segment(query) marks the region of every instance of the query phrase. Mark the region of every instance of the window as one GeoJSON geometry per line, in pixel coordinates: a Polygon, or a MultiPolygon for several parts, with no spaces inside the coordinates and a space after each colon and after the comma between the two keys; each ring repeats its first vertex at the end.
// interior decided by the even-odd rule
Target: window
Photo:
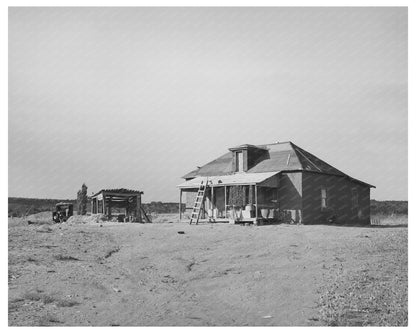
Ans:
{"type": "Polygon", "coordinates": [[[352,198],[352,208],[357,208],[358,206],[358,192],[356,188],[354,188],[353,187],[351,196],[352,198]]]}
{"type": "Polygon", "coordinates": [[[323,209],[328,207],[328,203],[327,190],[326,188],[321,188],[321,208],[323,209]]]}
{"type": "Polygon", "coordinates": [[[241,152],[236,152],[236,172],[240,172],[243,171],[243,153],[241,152]]]}

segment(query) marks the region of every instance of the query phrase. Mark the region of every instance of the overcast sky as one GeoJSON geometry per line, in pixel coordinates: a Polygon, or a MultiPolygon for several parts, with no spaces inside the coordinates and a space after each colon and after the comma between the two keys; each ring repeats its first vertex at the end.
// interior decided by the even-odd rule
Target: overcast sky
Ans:
{"type": "Polygon", "coordinates": [[[178,201],[180,176],[227,152],[228,148],[244,143],[258,144],[289,140],[353,177],[377,186],[372,192],[372,198],[407,200],[407,154],[407,8],[319,8],[10,8],[9,13],[9,196],[49,198],[73,198],[84,181],[92,193],[104,188],[125,187],[144,191],[143,201],[178,201]]]}

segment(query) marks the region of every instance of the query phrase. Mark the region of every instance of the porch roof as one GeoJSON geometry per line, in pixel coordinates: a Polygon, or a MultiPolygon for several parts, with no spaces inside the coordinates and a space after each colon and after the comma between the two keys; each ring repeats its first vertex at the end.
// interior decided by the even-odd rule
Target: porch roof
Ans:
{"type": "Polygon", "coordinates": [[[214,186],[233,185],[250,185],[259,184],[279,173],[280,172],[265,172],[261,173],[238,173],[230,175],[218,176],[213,176],[205,177],[201,176],[187,181],[176,186],[182,188],[198,188],[202,182],[204,182],[208,177],[209,184],[214,186]]]}

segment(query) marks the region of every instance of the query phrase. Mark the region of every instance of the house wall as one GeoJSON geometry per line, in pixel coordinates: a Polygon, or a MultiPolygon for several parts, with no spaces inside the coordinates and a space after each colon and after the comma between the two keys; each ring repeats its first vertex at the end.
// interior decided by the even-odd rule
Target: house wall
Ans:
{"type": "Polygon", "coordinates": [[[365,224],[370,224],[371,222],[370,207],[370,187],[357,184],[356,189],[357,187],[358,193],[358,207],[357,212],[358,222],[365,224]]]}
{"type": "Polygon", "coordinates": [[[277,191],[278,205],[280,210],[285,212],[290,213],[292,221],[298,223],[303,221],[302,212],[302,172],[295,172],[293,173],[284,173],[280,174],[277,191]]]}
{"type": "Polygon", "coordinates": [[[214,204],[220,213],[221,212],[225,211],[225,196],[224,187],[215,187],[214,190],[214,204]]]}
{"type": "Polygon", "coordinates": [[[259,208],[278,208],[277,203],[273,201],[277,199],[277,190],[276,188],[268,187],[260,187],[259,185],[257,192],[258,204],[259,208]]]}
{"type": "MultiPolygon", "coordinates": [[[[219,187],[214,189],[214,197],[213,206],[218,209],[220,215],[224,215],[225,205],[224,187],[219,187]]],[[[195,202],[198,190],[196,188],[191,190],[187,190],[183,192],[184,198],[185,196],[184,202],[189,213],[193,209],[195,202]]],[[[207,187],[203,204],[203,209],[201,213],[201,218],[205,218],[207,217],[205,213],[211,208],[211,188],[207,187]]]]}
{"type": "Polygon", "coordinates": [[[186,209],[192,209],[194,205],[197,193],[198,190],[196,189],[192,191],[188,190],[185,192],[184,190],[183,194],[185,198],[184,202],[186,206],[186,209]]]}
{"type": "Polygon", "coordinates": [[[365,186],[341,177],[307,172],[303,172],[302,179],[302,194],[303,224],[327,223],[334,216],[337,223],[349,224],[350,223],[357,223],[370,224],[370,188],[365,186]],[[321,208],[321,188],[327,189],[327,208],[321,208]],[[353,208],[352,199],[352,188],[357,189],[358,199],[358,207],[353,208]]]}

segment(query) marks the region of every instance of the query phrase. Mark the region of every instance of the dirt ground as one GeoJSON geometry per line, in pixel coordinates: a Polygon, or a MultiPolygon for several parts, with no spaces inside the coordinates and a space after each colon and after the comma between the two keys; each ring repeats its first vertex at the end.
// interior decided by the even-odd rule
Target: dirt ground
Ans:
{"type": "Polygon", "coordinates": [[[142,224],[105,222],[81,224],[42,224],[40,220],[29,225],[24,221],[13,219],[9,223],[9,326],[202,326],[227,326],[386,325],[407,325],[407,225],[400,224],[376,227],[311,226],[297,225],[244,226],[223,224],[190,225],[177,222],[177,215],[158,216],[159,223],[142,224]]]}

